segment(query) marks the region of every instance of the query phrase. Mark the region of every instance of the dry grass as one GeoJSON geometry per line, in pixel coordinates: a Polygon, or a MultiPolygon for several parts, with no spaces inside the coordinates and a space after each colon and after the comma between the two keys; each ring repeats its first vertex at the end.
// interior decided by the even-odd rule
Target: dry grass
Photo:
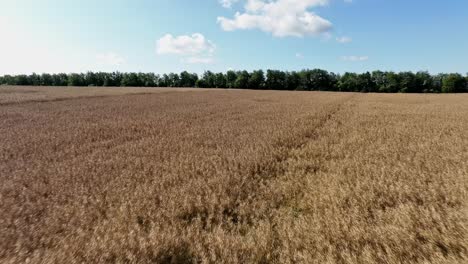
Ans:
{"type": "MultiPolygon", "coordinates": [[[[468,255],[468,95],[386,95],[296,92],[234,91],[221,90],[176,92],[155,90],[150,93],[116,96],[112,92],[95,97],[61,100],[47,99],[48,103],[18,100],[0,105],[0,238],[0,263],[6,263],[249,263],[466,263],[468,255]]],[[[48,98],[68,98],[65,93],[48,98]]]]}
{"type": "MultiPolygon", "coordinates": [[[[193,88],[143,88],[139,87],[135,88],[127,87],[52,87],[30,86],[0,86],[0,105],[15,104],[29,102],[42,102],[66,100],[93,97],[100,97],[137,94],[149,94],[182,91],[193,91],[193,88]]],[[[208,89],[196,89],[202,91],[208,89]]]]}

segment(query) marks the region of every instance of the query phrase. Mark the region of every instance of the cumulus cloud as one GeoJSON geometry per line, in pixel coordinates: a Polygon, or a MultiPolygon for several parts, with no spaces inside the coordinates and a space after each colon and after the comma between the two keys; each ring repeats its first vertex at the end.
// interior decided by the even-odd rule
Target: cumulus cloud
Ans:
{"type": "Polygon", "coordinates": [[[191,55],[205,53],[213,53],[215,49],[215,45],[211,41],[206,39],[201,33],[195,33],[190,36],[186,35],[183,35],[175,37],[171,34],[167,34],[161,38],[157,42],[157,54],[170,54],[187,55],[191,55]]]}
{"type": "Polygon", "coordinates": [[[343,56],[342,59],[344,61],[349,61],[354,62],[365,61],[369,60],[369,57],[367,56],[343,56]]]}
{"type": "Polygon", "coordinates": [[[125,63],[125,59],[119,55],[113,52],[107,52],[109,53],[98,54],[96,57],[97,59],[100,63],[112,66],[119,66],[125,63]]]}
{"type": "Polygon", "coordinates": [[[234,3],[238,2],[238,0],[219,0],[220,4],[225,8],[231,8],[234,3]]]}
{"type": "Polygon", "coordinates": [[[157,54],[161,55],[168,54],[173,54],[178,55],[183,57],[181,61],[183,62],[192,64],[197,63],[202,63],[204,64],[211,63],[214,61],[212,57],[216,48],[215,44],[211,41],[205,38],[201,33],[195,33],[190,36],[188,35],[174,36],[170,34],[165,35],[157,41],[157,45],[156,50],[157,54]]]}
{"type": "Polygon", "coordinates": [[[341,43],[345,44],[343,43],[348,43],[352,42],[352,38],[344,36],[342,37],[337,37],[336,40],[337,42],[341,43]]]}
{"type": "Polygon", "coordinates": [[[280,37],[293,36],[298,37],[319,35],[330,31],[332,27],[332,23],[308,10],[314,7],[327,5],[330,0],[248,0],[244,7],[244,12],[237,12],[232,19],[218,16],[217,20],[223,30],[228,31],[254,29],[259,29],[265,32],[270,32],[273,36],[280,37]]]}

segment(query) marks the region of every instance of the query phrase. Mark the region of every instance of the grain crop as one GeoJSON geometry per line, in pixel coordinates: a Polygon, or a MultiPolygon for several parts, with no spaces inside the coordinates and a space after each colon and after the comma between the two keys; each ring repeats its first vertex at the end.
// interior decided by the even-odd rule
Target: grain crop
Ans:
{"type": "Polygon", "coordinates": [[[468,95],[355,94],[347,93],[177,89],[101,88],[36,88],[0,87],[0,263],[468,263],[468,95]]]}
{"type": "MultiPolygon", "coordinates": [[[[55,101],[75,99],[79,98],[98,97],[103,97],[112,95],[116,96],[120,95],[143,94],[147,94],[171,92],[179,91],[181,92],[194,90],[191,88],[160,88],[156,89],[152,88],[132,87],[57,87],[25,86],[0,86],[0,104],[2,105],[29,102],[40,102],[55,101]]],[[[197,89],[197,91],[202,91],[207,89],[197,89]]]]}

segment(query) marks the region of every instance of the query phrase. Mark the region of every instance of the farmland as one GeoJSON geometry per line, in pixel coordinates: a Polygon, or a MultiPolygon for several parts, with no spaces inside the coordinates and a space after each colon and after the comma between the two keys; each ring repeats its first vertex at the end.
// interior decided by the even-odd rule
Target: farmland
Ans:
{"type": "Polygon", "coordinates": [[[468,95],[382,94],[160,88],[114,88],[12,87],[0,87],[0,263],[344,263],[466,263],[468,259],[468,95]]]}

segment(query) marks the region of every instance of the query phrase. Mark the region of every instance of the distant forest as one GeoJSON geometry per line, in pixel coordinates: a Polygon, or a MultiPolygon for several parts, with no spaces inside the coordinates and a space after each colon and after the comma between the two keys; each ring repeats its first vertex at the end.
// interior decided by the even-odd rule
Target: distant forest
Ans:
{"type": "Polygon", "coordinates": [[[319,69],[287,72],[276,70],[269,70],[265,71],[257,70],[252,72],[244,71],[228,71],[224,73],[215,73],[208,70],[200,76],[185,71],[179,74],[173,73],[160,75],[152,73],[123,73],[117,72],[109,73],[101,72],[47,74],[15,75],[5,75],[0,77],[0,85],[63,86],[99,86],[152,87],[189,87],[212,88],[224,88],[273,90],[325,91],[364,92],[399,93],[451,93],[468,92],[468,77],[457,73],[432,75],[427,72],[401,72],[397,73],[380,71],[368,72],[360,74],[354,73],[337,74],[319,69]]]}

